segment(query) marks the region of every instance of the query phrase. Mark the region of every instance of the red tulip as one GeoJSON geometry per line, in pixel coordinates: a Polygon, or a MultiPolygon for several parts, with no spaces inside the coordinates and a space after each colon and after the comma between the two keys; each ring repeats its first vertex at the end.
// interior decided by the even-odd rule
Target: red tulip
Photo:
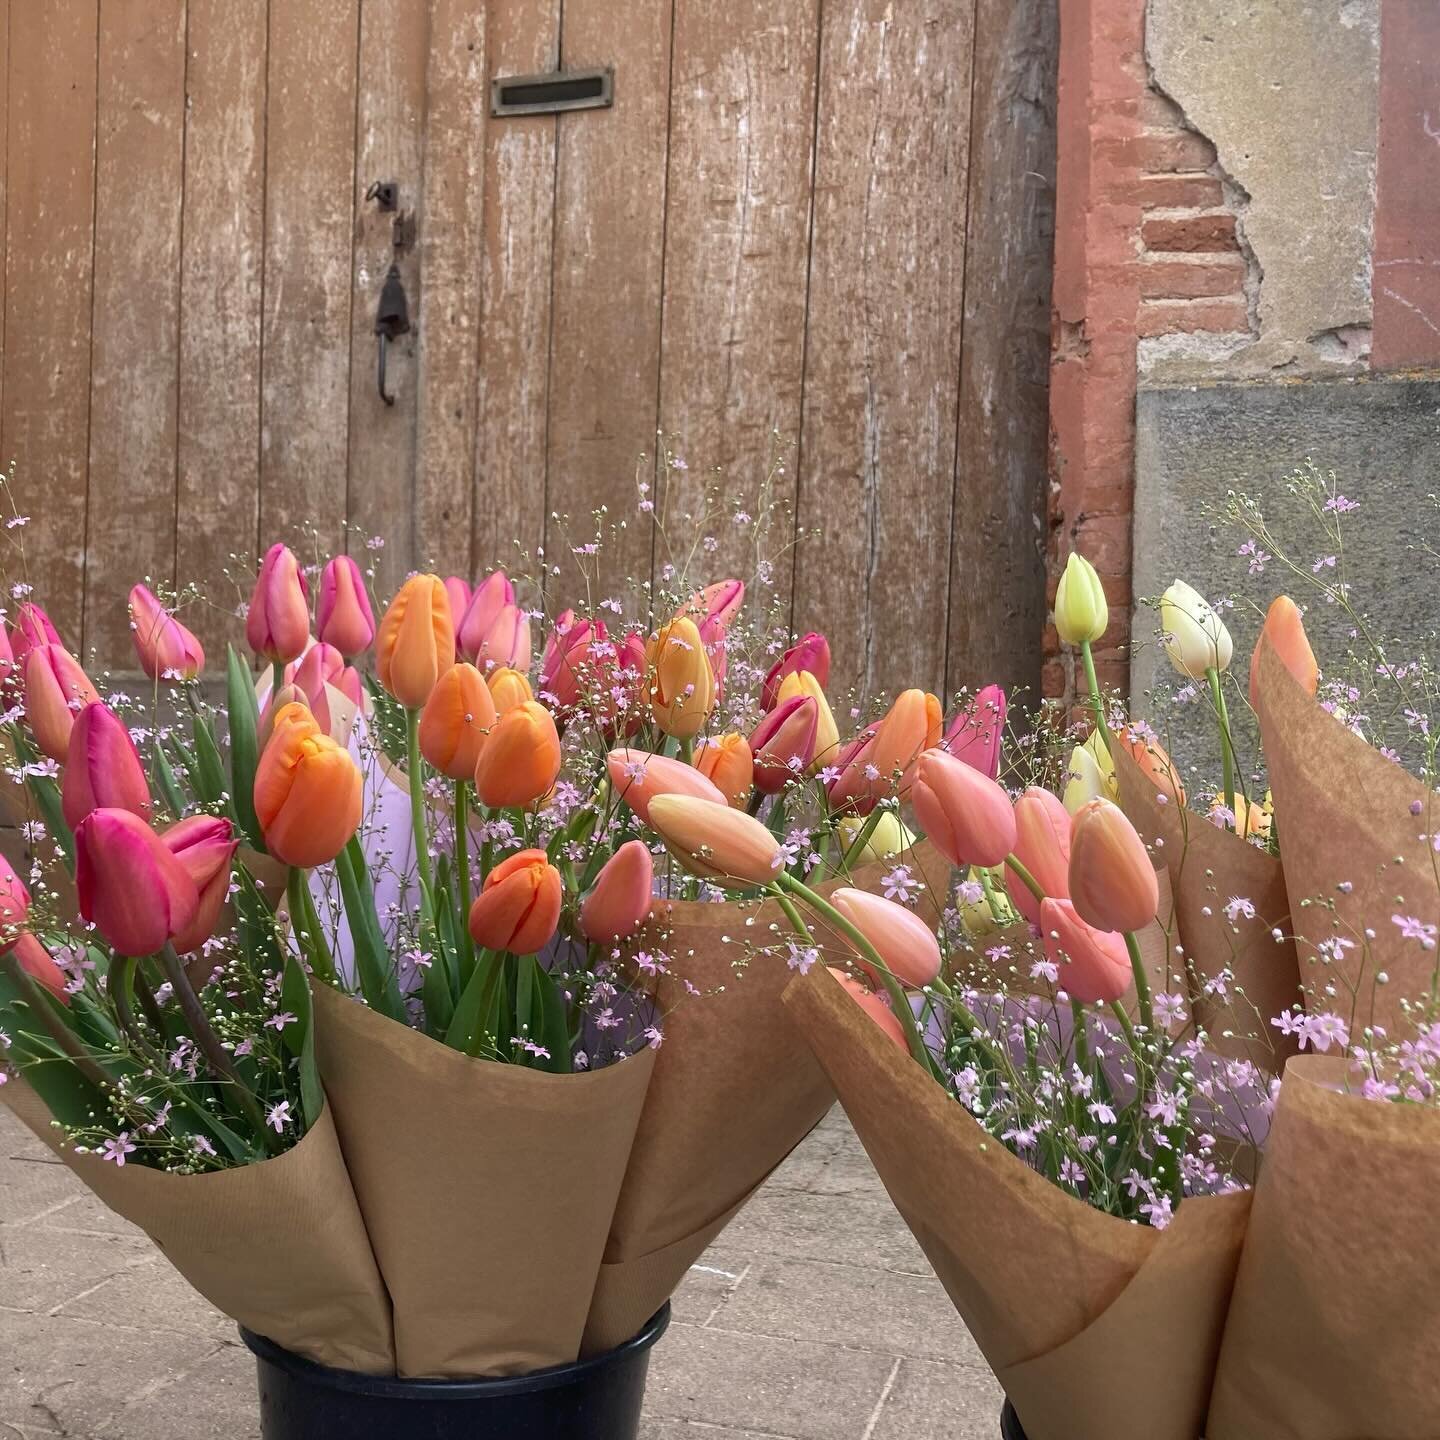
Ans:
{"type": "Polygon", "coordinates": [[[1097,799],[1088,802],[1072,817],[1069,892],[1080,918],[1097,929],[1122,932],[1139,930],[1154,920],[1159,903],[1157,875],[1146,848],[1125,814],[1109,800],[1097,799]]]}
{"type": "Polygon", "coordinates": [[[153,680],[193,680],[204,667],[204,652],[197,638],[171,614],[144,584],[136,584],[130,592],[129,607],[133,643],[144,672],[153,680]]]}
{"type": "Polygon", "coordinates": [[[23,668],[26,657],[31,650],[48,645],[64,645],[61,637],[48,615],[38,604],[26,601],[18,607],[15,620],[9,632],[10,649],[16,665],[23,668]]]}
{"type": "Polygon", "coordinates": [[[894,1044],[909,1056],[909,1046],[904,1027],[883,997],[867,989],[852,976],[837,968],[827,967],[830,973],[866,1014],[894,1044]]]}
{"type": "Polygon", "coordinates": [[[253,652],[274,663],[282,663],[298,658],[306,648],[309,638],[308,590],[296,558],[286,545],[278,543],[270,547],[261,563],[246,619],[247,642],[253,652]]]}
{"type": "Polygon", "coordinates": [[[765,794],[777,794],[789,782],[802,776],[815,755],[819,718],[818,703],[810,696],[794,696],[764,715],[750,737],[750,746],[754,759],[754,785],[765,794]]]}
{"type": "MultiPolygon", "coordinates": [[[[1319,668],[1304,629],[1300,611],[1291,598],[1281,595],[1270,604],[1262,629],[1261,642],[1268,639],[1282,663],[1309,696],[1313,697],[1318,690],[1319,668]]],[[[1252,706],[1258,704],[1259,658],[1262,644],[1258,641],[1252,656],[1249,684],[1249,695],[1252,706]]]]}
{"type": "Polygon", "coordinates": [[[1004,689],[997,685],[989,685],[980,690],[972,702],[956,714],[943,736],[942,746],[951,754],[993,779],[998,776],[1001,747],[1008,710],[1007,698],[1004,689]]]}
{"type": "Polygon", "coordinates": [[[24,678],[24,703],[27,720],[39,748],[50,758],[62,763],[67,756],[70,737],[78,711],[99,698],[88,678],[73,657],[59,644],[48,644],[31,648],[26,656],[24,678]]]}
{"type": "Polygon", "coordinates": [[[1046,897],[1039,907],[1040,928],[1047,957],[1059,968],[1058,984],[1074,999],[1087,1004],[1108,1004],[1123,997],[1133,984],[1133,972],[1124,935],[1094,928],[1081,919],[1071,901],[1046,897]]]}
{"type": "MultiPolygon", "coordinates": [[[[919,989],[933,983],[941,972],[942,956],[934,933],[916,914],[895,902],[859,889],[840,887],[830,894],[829,901],[873,946],[893,976],[903,985],[919,989]]],[[[878,985],[882,979],[867,958],[857,954],[854,961],[878,985]]]]}
{"type": "Polygon", "coordinates": [[[627,938],[637,930],[649,914],[653,891],[653,861],[650,851],[643,841],[634,838],[618,848],[602,868],[593,888],[582,906],[579,927],[588,940],[598,944],[607,944],[627,938]]]}
{"type": "Polygon", "coordinates": [[[26,921],[31,901],[28,889],[9,861],[0,854],[0,953],[4,952],[26,921]]]}
{"type": "Polygon", "coordinates": [[[102,808],[89,814],[76,830],[76,882],[81,916],[96,926],[107,943],[121,955],[136,957],[156,953],[175,937],[185,935],[194,922],[199,906],[199,893],[187,870],[146,823],[128,811],[102,808]]]}
{"type": "Polygon", "coordinates": [[[563,897],[563,884],[557,868],[549,863],[544,850],[533,849],[517,852],[499,863],[487,875],[481,892],[472,905],[468,921],[470,933],[476,943],[486,948],[520,955],[537,953],[549,943],[557,929],[563,897]]]}
{"type": "Polygon", "coordinates": [[[374,614],[361,570],[353,558],[341,555],[331,559],[322,571],[316,614],[316,627],[318,638],[347,658],[360,655],[372,645],[376,632],[374,614]]]}
{"type": "Polygon", "coordinates": [[[458,633],[459,649],[466,659],[475,663],[483,643],[491,631],[504,608],[515,604],[515,589],[502,569],[488,575],[473,591],[467,608],[462,617],[458,633]]]}
{"type": "Polygon", "coordinates": [[[152,804],[146,773],[126,724],[101,702],[88,704],[76,719],[71,732],[62,782],[62,810],[67,824],[73,831],[90,812],[100,807],[126,810],[149,822],[152,804]]]}
{"type": "Polygon", "coordinates": [[[161,841],[180,863],[197,888],[198,904],[194,920],[173,938],[174,948],[182,954],[198,951],[213,934],[229,892],[232,858],[239,844],[230,822],[222,817],[200,815],[181,820],[160,835],[161,841]]]}
{"type": "Polygon", "coordinates": [[[768,672],[762,690],[762,707],[768,710],[774,706],[781,681],[788,675],[803,670],[813,674],[822,688],[828,685],[831,666],[831,653],[825,636],[816,632],[809,632],[795,645],[789,648],[768,672]]]}
{"type": "Polygon", "coordinates": [[[987,867],[1000,863],[1013,850],[1017,836],[1014,808],[1006,791],[997,782],[944,751],[934,750],[921,755],[912,794],[915,815],[931,840],[951,863],[963,868],[972,865],[987,867]]]}
{"type": "Polygon", "coordinates": [[[33,933],[24,932],[15,940],[12,952],[19,963],[21,969],[61,1003],[68,1005],[69,1000],[66,988],[66,976],[44,946],[33,933]]]}
{"type": "Polygon", "coordinates": [[[686,795],[723,804],[727,799],[720,789],[695,768],[677,759],[655,755],[645,751],[621,748],[608,753],[607,766],[610,782],[615,792],[644,823],[649,823],[649,806],[661,794],[686,795]]]}

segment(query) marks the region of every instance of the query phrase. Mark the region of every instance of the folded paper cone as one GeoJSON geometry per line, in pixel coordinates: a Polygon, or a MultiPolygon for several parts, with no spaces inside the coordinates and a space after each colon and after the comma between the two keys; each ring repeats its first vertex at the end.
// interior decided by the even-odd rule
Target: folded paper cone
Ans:
{"type": "Polygon", "coordinates": [[[646,1051],[594,1072],[560,1075],[465,1056],[322,985],[314,993],[320,1065],[356,1198],[393,1303],[397,1372],[406,1378],[457,1378],[520,1373],[576,1360],[620,1188],[653,1068],[656,1052],[646,1051]]]}
{"type": "Polygon", "coordinates": [[[1370,1101],[1346,1091],[1347,1063],[1338,1057],[1304,1055],[1288,1062],[1264,1156],[1220,1357],[1207,1434],[1210,1440],[1430,1440],[1440,1433],[1440,1301],[1431,1264],[1440,1181],[1440,1112],[1427,1106],[1370,1101]]]}
{"type": "Polygon", "coordinates": [[[789,986],[783,999],[816,1053],[887,1189],[1008,1394],[1030,1440],[1196,1439],[1202,1434],[1216,1356],[1249,1206],[1249,1193],[1185,1200],[1168,1228],[1160,1232],[1099,1213],[1049,1183],[985,1133],[965,1110],[879,1031],[829,974],[818,969],[789,986]]]}
{"type": "Polygon", "coordinates": [[[176,1175],[133,1164],[119,1167],[92,1155],[77,1154],[63,1140],[41,1099],[20,1079],[0,1087],[0,1098],[108,1207],[149,1234],[169,1261],[210,1303],[248,1329],[320,1364],[363,1373],[390,1374],[394,1367],[390,1307],[340,1153],[330,1110],[289,1152],[259,1163],[195,1175],[176,1175]]]}

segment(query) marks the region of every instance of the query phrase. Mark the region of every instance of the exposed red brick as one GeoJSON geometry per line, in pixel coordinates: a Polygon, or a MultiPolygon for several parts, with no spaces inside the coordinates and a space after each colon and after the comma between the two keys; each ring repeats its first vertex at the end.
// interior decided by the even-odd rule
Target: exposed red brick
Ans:
{"type": "Polygon", "coordinates": [[[1141,170],[1152,173],[1164,173],[1203,170],[1215,162],[1216,156],[1213,145],[1205,137],[1194,132],[1170,134],[1152,132],[1139,137],[1135,145],[1135,162],[1141,170]]]}
{"type": "Polygon", "coordinates": [[[1128,694],[1129,686],[1129,653],[1110,657],[1096,655],[1095,660],[1096,675],[1102,690],[1118,690],[1128,694]]]}
{"type": "Polygon", "coordinates": [[[1057,628],[1053,622],[1046,625],[1042,634],[1042,656],[1048,657],[1060,655],[1062,648],[1057,628]]]}
{"type": "Polygon", "coordinates": [[[1219,180],[1206,174],[1157,174],[1141,176],[1136,182],[1134,194],[1144,209],[1171,208],[1203,209],[1219,206],[1223,203],[1223,190],[1219,180]]]}
{"type": "Polygon", "coordinates": [[[1166,96],[1152,89],[1147,88],[1138,105],[1138,113],[1143,122],[1152,129],[1172,129],[1178,132],[1183,129],[1181,108],[1166,96]]]}
{"type": "Polygon", "coordinates": [[[1176,218],[1153,218],[1143,221],[1141,235],[1144,245],[1152,251],[1193,253],[1234,251],[1239,249],[1235,217],[1227,213],[1213,213],[1176,218]]]}
{"type": "Polygon", "coordinates": [[[1130,557],[1132,517],[1128,514],[1118,515],[1101,515],[1083,514],[1075,527],[1075,545],[1090,561],[1102,576],[1128,574],[1130,570],[1130,557]]]}
{"type": "Polygon", "coordinates": [[[1170,334],[1200,332],[1228,333],[1245,332],[1249,329],[1248,306],[1242,298],[1229,299],[1175,300],[1146,300],[1140,307],[1137,319],[1137,334],[1143,338],[1170,334]]]}
{"type": "Polygon", "coordinates": [[[1058,699],[1064,697],[1068,688],[1069,678],[1067,669],[1063,662],[1057,659],[1048,661],[1043,665],[1041,673],[1041,696],[1048,699],[1058,699]]]}
{"type": "Polygon", "coordinates": [[[1159,259],[1137,266],[1139,295],[1145,299],[1214,297],[1243,294],[1245,270],[1243,259],[1238,255],[1199,259],[1159,259]]]}

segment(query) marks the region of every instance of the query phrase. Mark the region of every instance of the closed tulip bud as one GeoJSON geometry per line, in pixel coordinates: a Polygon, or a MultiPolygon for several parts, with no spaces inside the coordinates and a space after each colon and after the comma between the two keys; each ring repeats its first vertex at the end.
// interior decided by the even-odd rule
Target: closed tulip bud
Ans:
{"type": "Polygon", "coordinates": [[[849,804],[861,813],[868,813],[879,800],[893,793],[903,795],[910,789],[919,757],[939,744],[942,734],[943,712],[936,696],[915,688],[901,692],[887,714],[873,727],[868,738],[848,759],[830,791],[831,804],[837,808],[849,804]]]}
{"type": "Polygon", "coordinates": [[[1059,970],[1058,984],[1073,999],[1086,1004],[1110,1004],[1122,998],[1133,985],[1134,974],[1123,934],[1093,928],[1080,917],[1071,900],[1047,898],[1041,903],[1039,924],[1046,954],[1059,970]]]}
{"type": "Polygon", "coordinates": [[[607,769],[612,789],[644,823],[649,824],[650,804],[660,795],[683,795],[721,805],[727,804],[727,796],[698,769],[677,759],[652,754],[644,751],[623,748],[610,751],[607,757],[607,769]]]}
{"type": "MultiPolygon", "coordinates": [[[[305,693],[298,685],[292,682],[282,685],[269,696],[257,723],[257,746],[263,750],[273,732],[276,718],[286,707],[293,705],[309,710],[309,700],[305,693]]],[[[328,733],[327,727],[320,724],[318,717],[315,724],[328,733]]]]}
{"type": "Polygon", "coordinates": [[[71,732],[62,782],[62,806],[66,823],[73,831],[90,812],[101,807],[127,810],[148,822],[151,816],[152,801],[144,768],[125,723],[101,702],[88,704],[76,719],[71,732]]]}
{"type": "MultiPolygon", "coordinates": [[[[1060,799],[1037,786],[1025,790],[1015,803],[1016,837],[1013,853],[1037,882],[1047,897],[1069,898],[1069,867],[1071,848],[1071,818],[1060,799]]],[[[1040,904],[1028,887],[1006,868],[1005,887],[1012,904],[1032,926],[1040,924],[1040,904]]]]}
{"type": "Polygon", "coordinates": [[[375,638],[376,628],[373,611],[363,576],[357,562],[349,556],[336,556],[327,563],[322,573],[317,604],[316,623],[318,638],[347,658],[357,656],[369,649],[375,638]]]}
{"type": "Polygon", "coordinates": [[[1188,584],[1177,579],[1164,593],[1161,600],[1160,619],[1164,649],[1176,671],[1193,679],[1204,679],[1209,669],[1224,671],[1232,661],[1233,643],[1227,628],[1209,602],[1188,584]]]}
{"type": "Polygon", "coordinates": [[[820,682],[812,672],[795,671],[783,678],[778,688],[776,708],[794,696],[806,696],[816,704],[816,733],[811,760],[807,768],[812,774],[835,761],[839,752],[839,733],[834,717],[820,682]]]}
{"type": "Polygon", "coordinates": [[[816,632],[809,632],[795,645],[789,648],[768,672],[762,690],[762,707],[768,710],[776,703],[780,684],[787,675],[803,670],[813,674],[822,688],[829,683],[831,664],[831,651],[825,636],[816,632]]]}
{"type": "Polygon", "coordinates": [[[1097,642],[1103,635],[1109,624],[1109,609],[1100,578],[1093,565],[1077,552],[1071,551],[1057,588],[1054,615],[1057,632],[1062,642],[1076,647],[1097,642]]]}
{"type": "Polygon", "coordinates": [[[1062,797],[1065,809],[1072,815],[1091,800],[1099,798],[1112,798],[1114,791],[1096,757],[1086,745],[1074,746],[1067,764],[1067,779],[1062,797]]]}
{"type": "Polygon", "coordinates": [[[655,722],[664,733],[678,739],[691,739],[703,729],[716,702],[714,676],[697,626],[689,619],[677,618],[658,633],[651,649],[650,701],[655,722]]]}
{"type": "Polygon", "coordinates": [[[303,694],[308,707],[325,734],[332,734],[333,724],[326,686],[336,682],[345,668],[344,659],[338,649],[323,642],[316,642],[305,654],[294,668],[292,682],[303,694]]]}
{"type": "Polygon", "coordinates": [[[482,804],[490,808],[526,808],[539,803],[550,792],[560,772],[562,760],[559,737],[551,713],[535,701],[527,701],[501,715],[481,749],[474,780],[482,804]]]}
{"type": "Polygon", "coordinates": [[[827,967],[830,973],[850,996],[889,1039],[908,1056],[909,1046],[903,1025],[886,1002],[885,998],[867,989],[852,976],[834,967],[827,967]]]}
{"type": "Polygon", "coordinates": [[[780,703],[763,717],[749,739],[754,759],[754,784],[765,794],[776,794],[788,783],[802,776],[815,754],[818,713],[816,702],[809,696],[797,695],[780,703]]]}
{"type": "Polygon", "coordinates": [[[133,642],[144,672],[149,678],[157,680],[193,680],[204,667],[204,652],[197,638],[171,614],[144,584],[136,584],[130,592],[129,609],[133,642]]]}
{"type": "Polygon", "coordinates": [[[254,806],[269,853],[286,865],[310,869],[334,859],[357,831],[362,813],[362,777],[348,751],[322,732],[306,706],[288,703],[275,715],[273,730],[260,757],[254,784],[254,806]]]}
{"type": "MultiPolygon", "coordinates": [[[[865,938],[878,954],[891,974],[903,985],[918,989],[933,983],[941,972],[942,956],[934,933],[917,915],[896,902],[859,889],[840,887],[829,895],[829,901],[865,938]]],[[[857,954],[854,961],[875,983],[881,983],[881,977],[866,957],[857,954]]]]}
{"type": "Polygon", "coordinates": [[[202,815],[183,819],[162,833],[160,840],[180,863],[197,888],[198,904],[194,919],[189,926],[175,935],[172,942],[177,952],[183,954],[199,950],[213,935],[229,892],[232,859],[239,844],[228,819],[202,815]]]}
{"type": "Polygon", "coordinates": [[[489,574],[472,592],[468,606],[461,618],[458,635],[459,650],[467,660],[477,663],[482,643],[493,628],[502,610],[515,604],[515,592],[512,584],[502,569],[489,574]]]}
{"type": "Polygon", "coordinates": [[[561,711],[567,711],[596,689],[602,658],[613,657],[613,647],[609,644],[607,627],[603,621],[576,616],[574,610],[565,610],[557,619],[543,652],[539,681],[541,692],[552,697],[561,711]]]}
{"type": "Polygon", "coordinates": [[[0,954],[11,944],[26,922],[31,902],[28,889],[9,861],[0,854],[0,954]]]}
{"type": "Polygon", "coordinates": [[[490,670],[500,665],[523,671],[529,668],[531,660],[531,641],[529,619],[517,605],[502,606],[490,629],[480,640],[475,652],[475,663],[483,669],[490,670]]]}
{"type": "Polygon", "coordinates": [[[26,932],[19,935],[14,943],[12,952],[24,972],[62,1004],[69,1005],[65,975],[49,952],[33,933],[26,932]]]}
{"type": "Polygon", "coordinates": [[[7,681],[16,669],[16,661],[8,630],[0,625],[0,683],[7,681]]]}
{"type": "Polygon", "coordinates": [[[1186,802],[1186,792],[1177,767],[1157,740],[1148,732],[1148,727],[1132,726],[1112,738],[1126,751],[1157,791],[1173,800],[1178,805],[1183,808],[1186,802]]]}
{"type": "Polygon", "coordinates": [[[698,624],[707,619],[715,622],[720,631],[726,630],[736,617],[743,604],[746,588],[742,580],[732,578],[712,583],[695,594],[676,614],[675,618],[689,617],[698,624]]]}
{"type": "Polygon", "coordinates": [[[484,677],[474,666],[461,661],[443,674],[422,711],[419,726],[419,742],[422,755],[433,768],[455,781],[467,781],[474,778],[482,749],[488,735],[499,718],[484,677]]]}
{"type": "Polygon", "coordinates": [[[1097,929],[1124,932],[1138,931],[1155,918],[1159,902],[1157,876],[1148,853],[1130,821],[1116,805],[1099,798],[1088,803],[1072,818],[1069,872],[1069,896],[1082,920],[1097,929]]]}
{"type": "Polygon", "coordinates": [[[957,867],[997,865],[1015,848],[1016,834],[1015,810],[1007,793],[997,782],[941,750],[924,753],[918,764],[912,798],[916,817],[940,852],[957,867]]]}
{"type": "Polygon", "coordinates": [[[638,631],[631,631],[616,647],[614,680],[611,689],[611,706],[603,715],[602,731],[611,740],[629,738],[638,732],[643,723],[646,711],[645,694],[648,660],[644,635],[638,631]]]}
{"type": "Polygon", "coordinates": [[[714,680],[715,699],[717,704],[724,698],[728,659],[726,628],[720,620],[712,616],[708,616],[699,622],[698,629],[702,646],[714,680]]]}
{"type": "Polygon", "coordinates": [[[88,678],[73,657],[59,644],[49,644],[32,648],[26,655],[24,675],[24,704],[27,722],[38,746],[50,758],[62,763],[67,757],[70,737],[78,712],[99,698],[88,678]]]}
{"type": "Polygon", "coordinates": [[[363,679],[356,668],[346,665],[332,683],[358,709],[363,708],[365,699],[363,679]]]}
{"type": "Polygon", "coordinates": [[[627,938],[637,930],[649,915],[653,891],[653,861],[650,851],[643,841],[634,838],[621,846],[603,866],[593,888],[583,904],[580,917],[581,932],[593,943],[608,944],[627,938]]]}
{"type": "Polygon", "coordinates": [[[946,729],[941,741],[942,747],[958,759],[994,779],[998,777],[1002,743],[1008,712],[1008,701],[1004,688],[992,684],[981,689],[970,703],[955,715],[946,729]]]}
{"type": "Polygon", "coordinates": [[[443,581],[450,607],[450,611],[458,648],[460,628],[472,597],[471,587],[464,578],[456,576],[447,576],[443,581]]]}
{"type": "Polygon", "coordinates": [[[491,950],[522,955],[541,951],[556,934],[563,898],[562,878],[543,850],[531,849],[514,853],[494,867],[486,877],[482,890],[473,903],[468,918],[469,932],[478,945],[491,950]]]}
{"type": "Polygon", "coordinates": [[[744,888],[771,883],[784,862],[777,839],[762,822],[723,803],[677,794],[661,794],[649,800],[648,822],[677,860],[692,873],[725,888],[744,888]]]}
{"type": "MultiPolygon", "coordinates": [[[[1268,640],[1275,650],[1278,657],[1303,690],[1312,697],[1317,693],[1319,676],[1318,665],[1306,635],[1300,610],[1290,597],[1281,595],[1271,602],[1263,625],[1261,641],[1268,640]]],[[[1252,657],[1249,680],[1249,695],[1252,706],[1258,704],[1259,661],[1262,644],[1257,642],[1252,657]]]]}
{"type": "Polygon", "coordinates": [[[262,561],[246,617],[246,639],[252,651],[273,663],[283,663],[299,658],[309,641],[308,591],[296,557],[285,545],[277,543],[268,550],[262,561]]]}
{"type": "Polygon", "coordinates": [[[126,810],[100,808],[90,813],[75,831],[77,893],[81,917],[95,925],[106,942],[122,956],[139,957],[156,953],[178,936],[183,936],[195,920],[199,905],[199,891],[182,864],[143,820],[126,810]]]}
{"type": "MultiPolygon", "coordinates": [[[[854,861],[862,864],[893,859],[915,846],[916,837],[893,810],[881,811],[881,816],[871,829],[863,847],[854,861]]],[[[868,819],[855,815],[847,815],[839,818],[838,829],[847,857],[869,823],[868,819]]]]}
{"type": "Polygon", "coordinates": [[[1224,796],[1216,796],[1209,813],[1208,819],[1219,828],[1230,829],[1242,837],[1264,839],[1269,837],[1273,817],[1267,791],[1266,803],[1251,802],[1242,794],[1235,794],[1233,812],[1225,803],[1224,796]]]}
{"type": "Polygon", "coordinates": [[[442,580],[428,573],[412,575],[395,595],[382,621],[376,642],[377,676],[386,690],[407,709],[418,710],[424,706],[439,679],[455,662],[455,638],[448,600],[442,580]]]}
{"type": "Polygon", "coordinates": [[[712,783],[731,806],[744,808],[750,797],[754,778],[753,755],[748,739],[737,731],[701,740],[696,745],[693,758],[694,768],[712,783]]]}
{"type": "Polygon", "coordinates": [[[25,660],[31,650],[48,645],[62,645],[63,641],[50,618],[40,605],[26,601],[18,607],[15,620],[9,632],[10,647],[14,663],[23,670],[25,660]]]}
{"type": "Polygon", "coordinates": [[[528,678],[518,671],[508,667],[498,667],[487,675],[487,684],[498,713],[502,716],[521,705],[534,700],[534,694],[528,678]]]}

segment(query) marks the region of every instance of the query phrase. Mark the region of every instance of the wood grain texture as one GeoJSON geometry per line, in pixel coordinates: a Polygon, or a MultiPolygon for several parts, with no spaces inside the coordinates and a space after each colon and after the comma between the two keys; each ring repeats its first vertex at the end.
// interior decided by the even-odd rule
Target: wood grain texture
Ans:
{"type": "Polygon", "coordinates": [[[615,66],[615,107],[561,115],[558,139],[548,455],[548,513],[570,519],[547,521],[546,543],[552,564],[561,566],[561,595],[583,593],[570,546],[594,538],[593,512],[604,507],[615,530],[604,540],[597,590],[599,597],[648,582],[652,565],[651,526],[637,523],[636,463],[641,453],[653,455],[657,424],[667,166],[672,0],[631,0],[622,25],[617,24],[612,0],[565,0],[562,60],[566,68],[615,66]]]}
{"type": "Polygon", "coordinates": [[[258,541],[262,279],[264,258],[264,183],[268,0],[189,0],[189,25],[181,298],[176,565],[178,585],[194,584],[202,599],[183,615],[216,664],[223,656],[223,643],[242,639],[235,608],[246,597],[258,541]]]}
{"type": "Polygon", "coordinates": [[[996,682],[1038,694],[1041,638],[1045,620],[1044,515],[1049,419],[1050,294],[1053,252],[1058,17],[1050,0],[978,0],[975,62],[975,132],[971,137],[964,332],[951,558],[947,683],[951,689],[996,682]]]}
{"type": "Polygon", "coordinates": [[[310,0],[297,5],[278,0],[271,5],[268,83],[260,525],[262,545],[281,539],[301,544],[309,564],[341,548],[347,507],[348,419],[355,165],[356,77],[359,0],[310,0]],[[316,527],[313,541],[299,534],[306,525],[316,527]]]}
{"type": "MultiPolygon", "coordinates": [[[[701,0],[676,0],[659,428],[690,468],[662,471],[657,483],[662,520],[704,513],[716,485],[756,523],[738,526],[728,511],[708,527],[720,543],[706,562],[707,578],[733,574],[750,581],[755,571],[757,529],[767,500],[784,511],[784,524],[793,529],[794,442],[799,430],[808,250],[819,0],[739,0],[720,9],[701,0]],[[765,486],[777,434],[791,451],[783,473],[765,486]]],[[[774,580],[788,604],[793,559],[788,553],[774,580]]],[[[656,566],[669,559],[661,536],[656,566]]],[[[783,530],[767,552],[788,544],[783,530]]]]}
{"type": "Polygon", "coordinates": [[[834,689],[854,684],[873,697],[903,686],[941,687],[943,678],[964,259],[973,0],[844,0],[825,5],[821,54],[814,227],[801,450],[799,526],[821,533],[804,536],[797,552],[794,622],[828,632],[835,657],[834,689]]]}
{"type": "MultiPolygon", "coordinates": [[[[97,48],[97,0],[29,0],[10,9],[5,347],[0,452],[16,461],[22,506],[33,518],[23,538],[35,598],[44,604],[72,648],[80,648],[86,538],[97,48]]],[[[103,527],[94,540],[103,544],[103,527]]]]}
{"type": "Polygon", "coordinates": [[[127,594],[133,583],[146,578],[163,593],[175,584],[176,508],[176,431],[179,357],[179,294],[185,115],[185,0],[107,0],[100,12],[89,475],[90,548],[86,566],[85,637],[104,663],[132,665],[127,594]]]}
{"type": "Polygon", "coordinates": [[[423,137],[423,185],[420,203],[418,242],[423,287],[419,300],[417,394],[418,398],[414,509],[420,562],[441,573],[471,577],[471,543],[477,403],[477,376],[482,269],[487,94],[486,0],[431,0],[426,109],[423,137]]]}

